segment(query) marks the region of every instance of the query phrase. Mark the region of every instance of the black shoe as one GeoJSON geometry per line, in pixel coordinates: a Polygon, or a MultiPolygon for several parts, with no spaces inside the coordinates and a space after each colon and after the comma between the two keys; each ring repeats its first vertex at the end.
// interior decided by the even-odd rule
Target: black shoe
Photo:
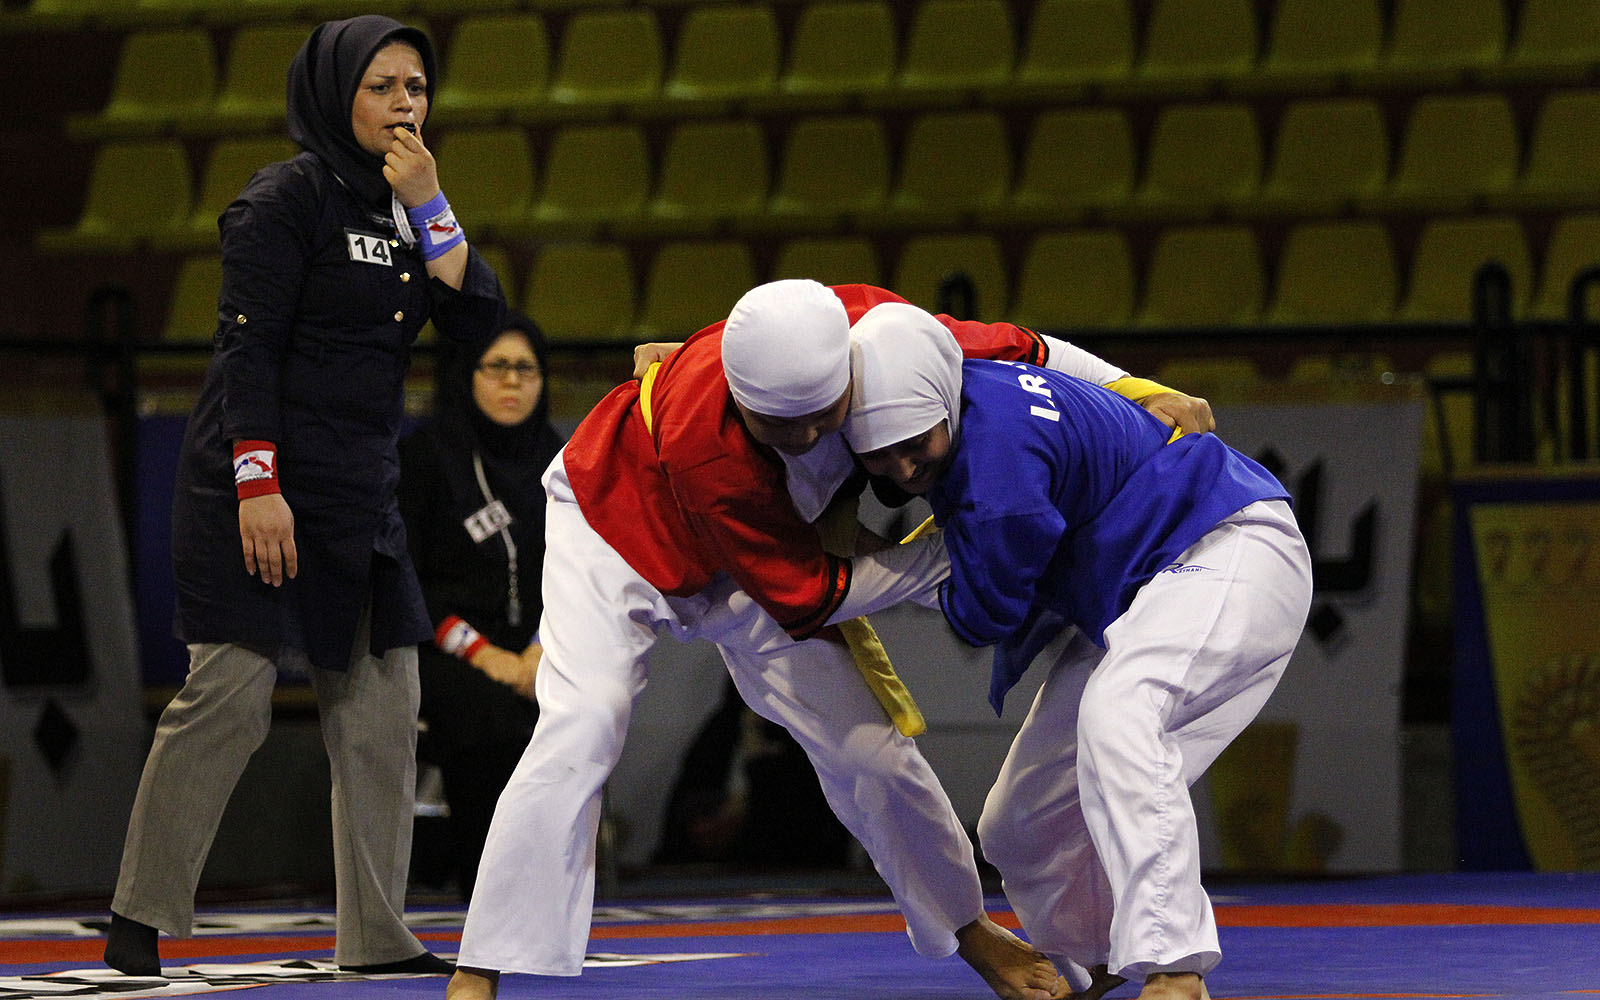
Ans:
{"type": "Polygon", "coordinates": [[[113,912],[104,953],[104,960],[107,966],[128,976],[147,977],[161,977],[161,972],[156,929],[113,912]]]}
{"type": "Polygon", "coordinates": [[[453,975],[456,965],[425,951],[413,958],[393,962],[357,965],[340,965],[342,971],[370,974],[408,974],[431,975],[453,975]]]}

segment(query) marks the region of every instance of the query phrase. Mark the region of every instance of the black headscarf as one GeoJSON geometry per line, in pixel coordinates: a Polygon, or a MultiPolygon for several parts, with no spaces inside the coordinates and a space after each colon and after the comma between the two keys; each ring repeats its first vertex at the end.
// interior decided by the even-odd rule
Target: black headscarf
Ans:
{"type": "Polygon", "coordinates": [[[324,161],[363,203],[388,215],[393,191],[382,173],[383,161],[360,147],[351,128],[352,106],[362,78],[374,55],[389,42],[400,41],[415,47],[422,59],[430,110],[436,84],[436,69],[433,47],[425,32],[385,16],[369,14],[343,20],[326,22],[313,29],[291,63],[286,80],[289,138],[324,161]]]}
{"type": "Polygon", "coordinates": [[[536,322],[509,310],[501,331],[483,345],[441,344],[436,398],[435,431],[441,446],[441,460],[452,492],[467,514],[483,505],[471,457],[475,451],[480,456],[491,490],[508,508],[516,522],[532,534],[529,544],[518,538],[518,544],[542,545],[545,497],[539,480],[564,441],[549,421],[548,363],[545,339],[536,322]],[[529,418],[514,427],[501,426],[483,413],[473,397],[473,378],[478,365],[500,334],[514,330],[526,336],[546,380],[529,418]]]}

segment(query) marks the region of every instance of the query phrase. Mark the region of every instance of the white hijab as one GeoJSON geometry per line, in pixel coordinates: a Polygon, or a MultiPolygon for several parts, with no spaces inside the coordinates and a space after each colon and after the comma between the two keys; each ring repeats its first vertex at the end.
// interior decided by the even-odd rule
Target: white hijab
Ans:
{"type": "Polygon", "coordinates": [[[956,437],[959,423],[963,352],[950,330],[925,311],[905,303],[884,303],[867,312],[851,329],[852,401],[842,434],[856,454],[874,451],[917,436],[947,419],[952,440],[956,437]]]}
{"type": "Polygon", "coordinates": [[[849,387],[849,317],[843,304],[831,288],[807,279],[787,279],[756,286],[738,299],[725,324],[721,343],[722,365],[733,397],[747,409],[770,416],[789,418],[815,413],[834,404],[849,387]]]}

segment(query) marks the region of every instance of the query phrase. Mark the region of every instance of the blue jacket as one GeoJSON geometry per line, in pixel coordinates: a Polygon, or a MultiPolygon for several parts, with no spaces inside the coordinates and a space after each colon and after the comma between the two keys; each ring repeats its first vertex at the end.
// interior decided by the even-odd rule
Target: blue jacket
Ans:
{"type": "Polygon", "coordinates": [[[1006,693],[1052,636],[1072,624],[1103,647],[1105,629],[1128,608],[1140,587],[1223,520],[1256,500],[1288,498],[1288,492],[1260,465],[1224,444],[1215,434],[1184,436],[1168,445],[1170,430],[1142,407],[1103,388],[1057,372],[1004,362],[966,361],[963,367],[962,416],[950,463],[928,497],[952,559],[952,574],[940,592],[943,611],[958,635],[973,645],[997,644],[990,700],[998,713],[1006,693]]]}

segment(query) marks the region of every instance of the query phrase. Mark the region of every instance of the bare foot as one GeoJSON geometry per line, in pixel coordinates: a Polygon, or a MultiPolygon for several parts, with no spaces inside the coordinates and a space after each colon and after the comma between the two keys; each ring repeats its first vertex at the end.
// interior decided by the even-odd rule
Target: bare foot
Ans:
{"type": "Polygon", "coordinates": [[[499,971],[480,969],[458,966],[447,986],[446,1000],[494,1000],[498,989],[499,971]]]}
{"type": "Polygon", "coordinates": [[[1147,978],[1139,995],[1139,1000],[1211,1000],[1202,979],[1197,973],[1156,973],[1147,978]]]}
{"type": "Polygon", "coordinates": [[[1107,966],[1102,964],[1094,966],[1089,968],[1092,981],[1090,986],[1084,991],[1070,995],[1070,1000],[1099,1000],[1104,994],[1126,982],[1126,978],[1108,973],[1107,966]]]}
{"type": "Polygon", "coordinates": [[[1046,956],[995,923],[985,915],[957,930],[958,954],[976,971],[1002,1000],[1067,1000],[1071,995],[1069,986],[1046,956]]]}

